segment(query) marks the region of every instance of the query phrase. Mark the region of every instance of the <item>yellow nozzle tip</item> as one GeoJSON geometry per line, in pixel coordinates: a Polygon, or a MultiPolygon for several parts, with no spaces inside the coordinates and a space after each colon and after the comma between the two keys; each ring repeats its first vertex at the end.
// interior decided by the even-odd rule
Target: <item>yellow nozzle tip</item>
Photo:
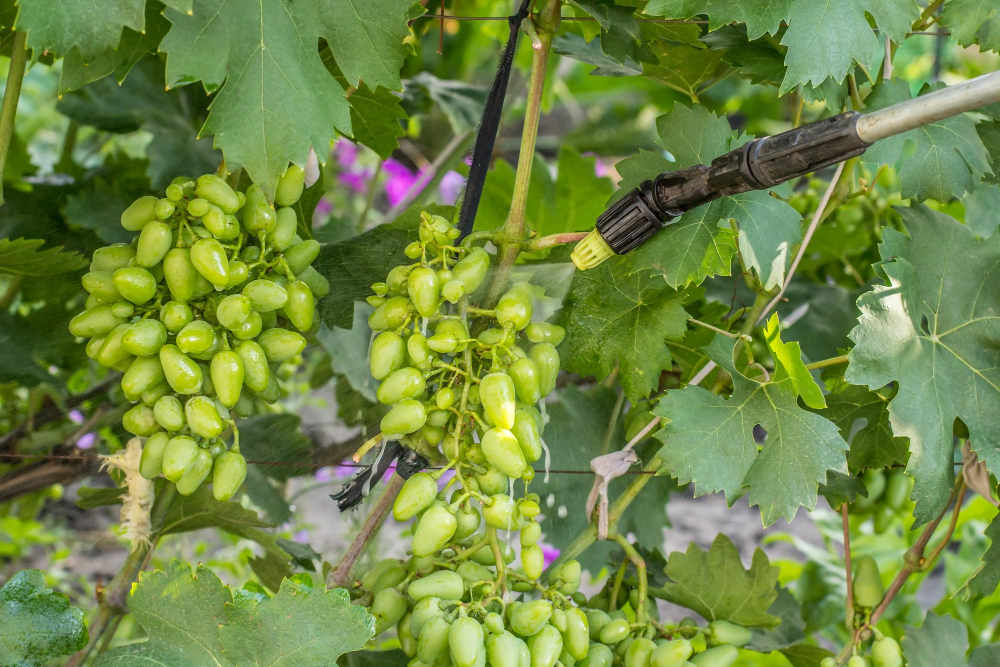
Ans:
{"type": "Polygon", "coordinates": [[[571,255],[571,259],[578,269],[582,271],[594,268],[612,256],[614,252],[595,228],[585,238],[578,243],[571,255]]]}

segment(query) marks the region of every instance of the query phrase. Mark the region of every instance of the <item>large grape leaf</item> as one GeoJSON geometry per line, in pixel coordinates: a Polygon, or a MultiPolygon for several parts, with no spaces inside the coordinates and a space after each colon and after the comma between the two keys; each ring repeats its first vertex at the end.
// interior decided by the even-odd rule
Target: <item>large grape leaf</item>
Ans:
{"type": "Polygon", "coordinates": [[[775,371],[769,381],[761,383],[744,376],[733,363],[734,346],[731,340],[717,335],[707,347],[706,352],[713,361],[730,373],[734,388],[732,396],[727,399],[696,386],[670,391],[660,400],[653,413],[670,421],[654,436],[664,443],[659,455],[664,461],[664,467],[682,483],[694,481],[696,496],[722,490],[731,503],[749,486],[749,503],[759,506],[765,527],[782,515],[791,521],[800,505],[812,510],[816,503],[818,486],[827,481],[827,471],[847,472],[844,452],[849,448],[832,422],[798,406],[799,395],[788,369],[777,358],[775,371]],[[768,435],[760,452],[754,437],[754,426],[761,426],[768,435]]]}
{"type": "Polygon", "coordinates": [[[640,25],[633,16],[636,7],[618,5],[614,0],[574,0],[575,3],[594,18],[601,27],[601,45],[604,53],[619,63],[625,63],[629,60],[635,61],[639,59],[639,41],[641,37],[640,25]]]}
{"type": "Polygon", "coordinates": [[[646,63],[643,68],[644,75],[686,95],[696,104],[699,99],[699,93],[706,82],[717,80],[729,67],[724,61],[723,51],[692,47],[687,44],[675,44],[662,40],[653,42],[648,48],[657,60],[656,64],[646,63]]]}
{"type": "Polygon", "coordinates": [[[583,375],[608,376],[618,365],[620,382],[628,398],[634,402],[646,397],[658,386],[660,372],[671,366],[671,356],[666,341],[680,339],[685,334],[688,315],[683,307],[685,294],[666,287],[661,278],[649,272],[626,272],[627,264],[606,262],[593,270],[576,272],[558,318],[567,331],[566,338],[559,348],[565,368],[583,375]]]}
{"type": "MultiPolygon", "coordinates": [[[[633,270],[650,270],[664,277],[671,286],[677,287],[700,282],[710,275],[728,274],[737,241],[747,264],[756,270],[764,284],[770,287],[783,283],[791,246],[801,240],[801,215],[789,205],[765,192],[749,192],[730,197],[723,197],[706,206],[687,212],[632,255],[633,270]],[[720,228],[720,222],[734,220],[739,231],[738,240],[734,229],[720,228]]],[[[657,119],[659,142],[675,159],[673,163],[653,153],[643,152],[616,165],[622,177],[618,196],[663,172],[698,164],[708,164],[716,157],[744,143],[748,137],[734,133],[725,117],[718,117],[702,106],[688,107],[676,105],[673,111],[657,119]]]]}
{"type": "MultiPolygon", "coordinates": [[[[976,125],[970,117],[964,114],[947,118],[878,142],[867,151],[862,159],[868,163],[895,165],[900,159],[905,143],[911,140],[915,145],[915,152],[905,160],[900,171],[902,197],[907,198],[932,198],[945,202],[973,189],[983,176],[992,173],[989,153],[976,130],[976,125]]],[[[909,86],[903,79],[880,82],[866,100],[867,110],[880,109],[911,98],[909,86]]],[[[941,86],[927,87],[923,92],[935,90],[941,86]]]]}
{"type": "Polygon", "coordinates": [[[979,646],[974,649],[966,662],[966,657],[969,647],[968,635],[965,625],[957,619],[928,612],[923,624],[918,628],[906,626],[902,646],[909,667],[939,667],[943,665],[958,667],[966,664],[970,667],[986,667],[997,664],[1000,659],[1000,644],[991,644],[979,646]]]}
{"type": "Polygon", "coordinates": [[[775,628],[781,621],[780,617],[767,612],[778,597],[777,585],[779,568],[771,565],[765,553],[759,548],[755,550],[750,569],[744,569],[738,549],[726,535],[718,534],[708,552],[692,542],[686,552],[673,552],[668,558],[665,573],[671,581],[650,591],[651,595],[695,611],[707,620],[726,620],[746,627],[775,628]]]}
{"type": "Polygon", "coordinates": [[[1000,236],[978,241],[969,229],[949,216],[920,205],[899,209],[911,238],[887,228],[880,249],[886,282],[859,298],[860,320],[849,336],[857,343],[850,353],[845,380],[877,390],[894,380],[900,387],[888,407],[894,434],[910,439],[910,455],[906,470],[916,479],[911,497],[916,501],[915,515],[920,523],[930,520],[948,504],[953,478],[953,422],[959,416],[969,429],[971,446],[992,472],[1000,472],[1000,426],[995,418],[1000,406],[1000,292],[992,288],[1000,268],[1000,236]]]}
{"type": "Polygon", "coordinates": [[[731,22],[746,23],[748,38],[756,39],[766,33],[775,34],[779,29],[782,21],[787,18],[791,0],[651,0],[644,9],[645,14],[676,19],[688,19],[698,14],[707,14],[709,30],[713,31],[731,22]]]}
{"type": "Polygon", "coordinates": [[[374,632],[374,620],[363,607],[351,605],[347,593],[343,589],[325,590],[284,579],[278,593],[271,599],[262,593],[232,592],[205,566],[192,567],[173,560],[164,571],[142,572],[129,597],[129,610],[150,637],[148,641],[117,648],[100,655],[95,664],[99,667],[140,667],[144,665],[214,665],[221,667],[255,664],[279,665],[334,664],[341,654],[362,648],[374,632]]]}
{"type": "Polygon", "coordinates": [[[0,664],[17,667],[46,664],[53,659],[73,653],[83,648],[88,642],[88,633],[83,620],[83,611],[71,606],[66,595],[53,591],[45,586],[43,573],[38,570],[24,570],[14,574],[0,589],[0,664]]]}
{"type": "Polygon", "coordinates": [[[994,0],[950,0],[944,6],[940,16],[940,23],[949,28],[953,38],[963,46],[970,46],[975,43],[985,50],[1000,51],[1000,5],[994,0]]]}
{"type": "Polygon", "coordinates": [[[398,139],[406,134],[401,121],[408,117],[400,105],[400,99],[386,88],[378,87],[372,90],[362,81],[349,97],[351,123],[353,130],[353,138],[358,142],[370,148],[384,159],[388,158],[398,146],[398,139]]]}
{"type": "Polygon", "coordinates": [[[39,54],[49,50],[60,56],[66,55],[75,49],[85,58],[97,55],[102,51],[116,48],[121,40],[123,26],[140,33],[144,28],[144,8],[147,0],[78,0],[71,2],[60,0],[18,0],[19,9],[14,26],[16,30],[27,31],[27,47],[39,54]]]}
{"type": "Polygon", "coordinates": [[[788,68],[780,88],[782,94],[792,90],[801,84],[819,85],[830,76],[837,82],[844,80],[854,61],[869,64],[878,45],[878,41],[865,16],[865,4],[860,0],[796,0],[791,6],[788,17],[788,27],[780,43],[788,48],[784,62],[788,68]]]}
{"type": "Polygon", "coordinates": [[[0,273],[30,276],[44,276],[77,271],[89,264],[88,260],[77,252],[65,251],[60,247],[41,248],[46,242],[42,239],[30,239],[20,238],[16,239],[0,238],[0,273]]]}
{"type": "Polygon", "coordinates": [[[327,70],[316,47],[320,38],[325,39],[349,85],[357,86],[361,78],[371,88],[401,89],[399,70],[408,47],[401,42],[409,33],[406,20],[413,17],[411,0],[332,0],[296,0],[292,2],[257,2],[253,0],[204,0],[191,16],[170,9],[165,13],[172,26],[159,48],[167,54],[167,82],[170,87],[201,80],[209,93],[219,89],[202,132],[215,135],[215,145],[222,149],[230,169],[242,166],[269,195],[290,161],[305,165],[311,147],[319,155],[325,155],[335,129],[351,134],[350,110],[344,90],[327,70]]]}
{"type": "Polygon", "coordinates": [[[552,43],[552,50],[562,55],[597,67],[589,73],[595,76],[633,76],[641,74],[643,70],[641,64],[629,58],[623,63],[619,63],[605,54],[601,48],[600,40],[596,38],[589,42],[581,35],[573,33],[564,33],[556,36],[552,43]]]}

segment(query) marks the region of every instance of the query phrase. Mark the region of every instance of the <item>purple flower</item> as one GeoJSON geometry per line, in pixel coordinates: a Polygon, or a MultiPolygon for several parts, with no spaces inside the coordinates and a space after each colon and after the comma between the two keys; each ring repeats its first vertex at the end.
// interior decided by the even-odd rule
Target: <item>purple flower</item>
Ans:
{"type": "Polygon", "coordinates": [[[314,213],[314,217],[318,215],[324,217],[328,215],[332,212],[332,203],[328,198],[323,197],[319,201],[316,206],[314,213]]]}
{"type": "Polygon", "coordinates": [[[314,476],[314,480],[319,483],[331,482],[334,478],[333,468],[326,466],[315,471],[314,476]]]}
{"type": "Polygon", "coordinates": [[[555,547],[542,543],[540,545],[542,549],[544,566],[546,568],[560,556],[561,551],[555,547]]]}
{"type": "Polygon", "coordinates": [[[335,156],[339,165],[343,167],[351,167],[356,163],[358,150],[356,144],[346,139],[341,139],[337,144],[335,150],[335,156]]]}
{"type": "Polygon", "coordinates": [[[422,181],[414,194],[418,194],[426,184],[424,177],[426,170],[422,168],[417,174],[396,160],[389,158],[383,164],[383,169],[388,175],[384,185],[389,204],[394,207],[404,200],[406,196],[417,181],[422,181]]]}
{"type": "Polygon", "coordinates": [[[465,185],[466,179],[458,171],[451,170],[443,176],[438,186],[438,192],[441,202],[449,205],[454,204],[465,185]]]}
{"type": "Polygon", "coordinates": [[[81,411],[75,409],[68,412],[68,417],[73,423],[80,424],[84,422],[84,416],[81,411]]]}
{"type": "Polygon", "coordinates": [[[96,442],[96,433],[92,432],[88,432],[80,437],[77,441],[76,444],[79,449],[89,449],[93,447],[96,442]]]}
{"type": "Polygon", "coordinates": [[[612,176],[612,171],[601,159],[596,153],[588,151],[582,154],[585,157],[595,157],[595,175],[600,178],[612,176]]]}
{"type": "Polygon", "coordinates": [[[305,529],[297,531],[293,536],[291,540],[297,543],[304,544],[308,542],[309,538],[309,531],[305,529]]]}
{"type": "Polygon", "coordinates": [[[372,171],[369,169],[364,169],[359,172],[343,171],[338,176],[339,182],[358,193],[362,193],[367,190],[367,186],[372,176],[372,171]]]}

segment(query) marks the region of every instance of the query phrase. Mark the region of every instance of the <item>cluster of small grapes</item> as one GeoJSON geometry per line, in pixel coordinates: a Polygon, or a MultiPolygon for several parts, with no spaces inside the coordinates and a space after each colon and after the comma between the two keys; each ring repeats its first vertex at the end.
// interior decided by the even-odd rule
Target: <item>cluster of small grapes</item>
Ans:
{"type": "Polygon", "coordinates": [[[246,461],[240,453],[235,417],[251,414],[255,398],[271,404],[281,395],[272,367],[297,358],[307,343],[301,333],[314,325],[315,299],[329,292],[329,283],[310,265],[321,250],[317,241],[300,239],[294,205],[304,189],[304,172],[293,164],[279,180],[273,207],[258,185],[239,193],[217,175],[174,179],[163,198],[144,196],[132,203],[120,217],[124,229],[139,233],[131,244],[120,243],[98,249],[81,283],[89,295],[84,310],[70,321],[71,334],[87,339],[86,354],[102,365],[124,372],[121,386],[126,399],[136,404],[122,417],[125,430],[146,439],[139,470],[147,480],[162,474],[184,495],[191,494],[212,474],[214,496],[221,501],[231,499],[246,478],[246,461]],[[223,437],[232,434],[231,446],[223,437]]]}
{"type": "MultiPolygon", "coordinates": [[[[853,584],[852,588],[854,608],[853,624],[850,630],[868,624],[873,610],[883,599],[885,591],[878,566],[873,556],[865,555],[855,560],[853,567],[853,584]]],[[[875,628],[871,628],[871,632],[874,637],[867,656],[863,652],[860,646],[855,646],[854,652],[846,662],[846,667],[903,667],[904,661],[900,645],[895,639],[884,635],[875,628]]],[[[838,663],[835,658],[825,658],[821,663],[821,667],[837,667],[838,663]]]]}

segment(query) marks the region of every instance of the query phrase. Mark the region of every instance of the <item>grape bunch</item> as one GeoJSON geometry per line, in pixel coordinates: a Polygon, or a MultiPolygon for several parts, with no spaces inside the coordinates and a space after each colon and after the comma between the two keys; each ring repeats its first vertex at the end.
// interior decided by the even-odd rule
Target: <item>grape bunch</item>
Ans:
{"type": "Polygon", "coordinates": [[[400,645],[415,667],[445,666],[470,667],[609,667],[614,663],[631,667],[729,667],[736,659],[737,647],[750,641],[750,630],[721,621],[703,630],[693,626],[670,630],[646,622],[647,609],[637,616],[625,601],[624,609],[609,604],[607,592],[590,600],[580,593],[581,564],[571,560],[552,567],[544,584],[540,496],[528,491],[535,474],[532,464],[544,456],[544,397],[554,389],[560,364],[557,348],[566,333],[559,325],[533,321],[533,288],[528,282],[512,285],[490,309],[477,299],[490,268],[490,257],[484,249],[455,243],[459,233],[446,218],[422,214],[418,239],[404,249],[412,263],[394,267],[383,282],[372,285],[370,326],[375,334],[370,351],[370,374],[380,382],[376,399],[390,407],[380,423],[381,433],[368,443],[394,438],[442,467],[413,474],[403,485],[391,509],[397,522],[414,520],[409,560],[383,559],[364,575],[355,594],[368,603],[379,634],[395,626],[400,645]],[[518,531],[520,568],[513,567],[515,551],[500,537],[518,531]],[[524,492],[515,494],[518,480],[524,492]]]}
{"type": "Polygon", "coordinates": [[[145,439],[139,471],[147,480],[162,474],[184,495],[192,494],[211,474],[214,496],[222,502],[232,497],[243,483],[248,468],[240,450],[235,416],[249,416],[257,399],[270,404],[280,397],[280,388],[272,370],[279,364],[297,359],[307,343],[302,333],[314,327],[315,299],[329,292],[329,283],[310,265],[320,252],[319,242],[300,239],[294,205],[305,186],[303,170],[293,164],[279,180],[273,206],[258,185],[239,193],[214,174],[173,179],[163,198],[144,195],[131,204],[120,217],[124,229],[139,233],[132,242],[98,248],[81,283],[89,294],[84,309],[69,322],[72,335],[87,339],[86,353],[101,365],[124,372],[120,385],[126,399],[135,405],[122,416],[124,430],[145,439]]]}

